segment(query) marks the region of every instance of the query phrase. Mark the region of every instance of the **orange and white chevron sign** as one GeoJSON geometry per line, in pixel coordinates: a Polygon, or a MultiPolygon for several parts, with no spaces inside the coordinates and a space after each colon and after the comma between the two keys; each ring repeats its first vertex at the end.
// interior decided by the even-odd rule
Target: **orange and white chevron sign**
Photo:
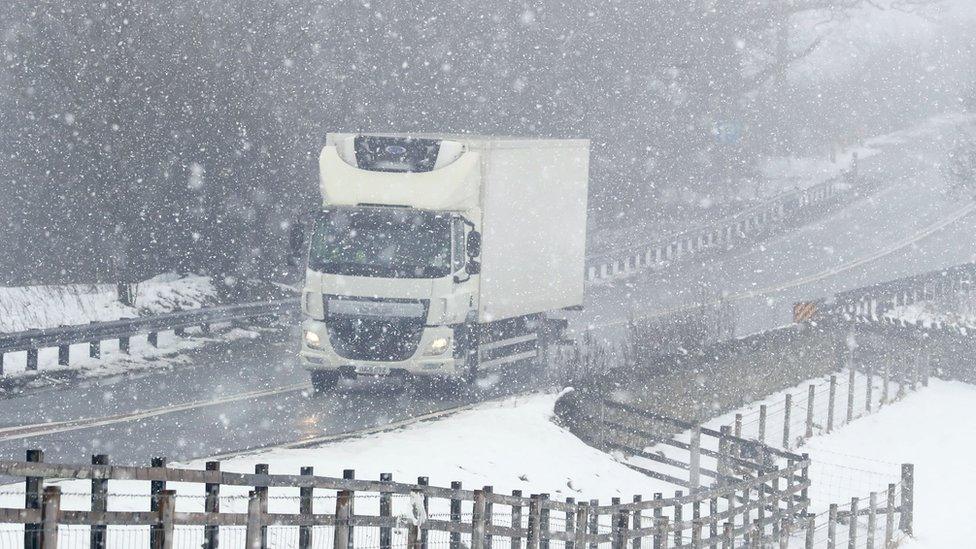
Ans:
{"type": "Polygon", "coordinates": [[[817,304],[814,302],[799,302],[794,304],[793,309],[793,321],[796,323],[803,323],[811,321],[817,312],[817,304]]]}

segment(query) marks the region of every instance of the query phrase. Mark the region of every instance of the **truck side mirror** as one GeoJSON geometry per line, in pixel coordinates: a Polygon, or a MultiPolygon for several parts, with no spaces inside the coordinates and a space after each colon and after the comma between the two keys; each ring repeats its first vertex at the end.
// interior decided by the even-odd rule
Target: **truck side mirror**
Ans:
{"type": "Polygon", "coordinates": [[[296,220],[292,222],[289,231],[289,249],[288,264],[291,266],[297,266],[301,263],[305,242],[305,227],[301,220],[296,220]]]}
{"type": "Polygon", "coordinates": [[[466,247],[467,255],[472,258],[480,256],[481,252],[481,244],[482,240],[480,232],[473,230],[467,234],[466,247]]]}

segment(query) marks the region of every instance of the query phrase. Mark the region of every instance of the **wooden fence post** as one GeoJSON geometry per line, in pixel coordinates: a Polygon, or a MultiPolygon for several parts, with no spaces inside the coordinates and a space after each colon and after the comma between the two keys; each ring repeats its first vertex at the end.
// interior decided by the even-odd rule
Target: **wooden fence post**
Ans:
{"type": "Polygon", "coordinates": [[[807,402],[805,438],[808,439],[813,436],[813,426],[814,404],[816,386],[812,384],[808,388],[808,400],[807,402]]]}
{"type": "MultiPolygon", "coordinates": [[[[427,514],[427,509],[424,505],[424,499],[425,493],[418,490],[413,490],[410,495],[411,501],[415,506],[417,501],[420,501],[421,510],[414,509],[415,520],[410,523],[408,527],[408,534],[407,549],[421,549],[424,543],[424,524],[427,514]]],[[[350,547],[355,548],[355,541],[350,541],[350,547]]]]}
{"type": "MultiPolygon", "coordinates": [[[[528,524],[527,549],[539,549],[540,535],[540,498],[538,494],[533,494],[530,498],[528,524]]],[[[484,549],[478,546],[473,542],[472,549],[484,549]]],[[[476,493],[476,508],[477,506],[477,491],[476,493]]]]}
{"type": "MultiPolygon", "coordinates": [[[[586,546],[586,531],[588,524],[589,509],[587,502],[581,502],[576,506],[575,535],[575,541],[574,545],[576,549],[584,549],[586,546]]],[[[514,540],[513,543],[513,549],[519,549],[514,547],[514,540]]]]}
{"type": "MultiPolygon", "coordinates": [[[[311,522],[311,517],[314,513],[314,488],[311,486],[303,486],[299,488],[299,513],[305,517],[311,522]]],[[[313,540],[312,537],[312,525],[301,525],[298,531],[299,536],[298,545],[298,549],[311,549],[313,540]]],[[[306,477],[310,477],[314,476],[314,468],[311,466],[302,466],[300,469],[300,476],[306,477]]],[[[382,545],[382,528],[381,530],[381,547],[382,545]]],[[[381,511],[382,509],[382,498],[381,500],[381,511]]],[[[381,494],[381,496],[389,494],[381,494]]]]}
{"type": "Polygon", "coordinates": [[[873,389],[873,366],[869,365],[868,364],[866,372],[867,380],[865,391],[866,400],[865,405],[865,410],[868,414],[872,411],[873,389]]]}
{"type": "Polygon", "coordinates": [[[876,492],[870,492],[869,499],[868,526],[866,536],[866,545],[867,549],[874,549],[875,542],[876,518],[876,514],[877,496],[876,492]]]}
{"type": "Polygon", "coordinates": [[[733,549],[734,538],[733,535],[734,530],[734,526],[733,522],[729,521],[723,524],[722,549],[733,549]]]}
{"type": "MultiPolygon", "coordinates": [[[[205,483],[205,513],[220,513],[220,484],[219,481],[212,483],[205,483]]],[[[219,526],[215,525],[207,525],[204,529],[204,549],[217,549],[219,546],[219,526]]],[[[219,474],[220,468],[220,461],[208,461],[205,465],[205,470],[219,474]]]]}
{"type": "MultiPolygon", "coordinates": [[[[565,525],[564,530],[567,534],[571,534],[575,535],[575,520],[576,516],[575,509],[575,498],[567,497],[565,502],[569,508],[565,513],[564,517],[565,525]]],[[[573,538],[564,542],[564,549],[574,549],[575,545],[575,538],[573,538]]]]}
{"type": "Polygon", "coordinates": [[[159,537],[160,539],[159,544],[160,549],[172,549],[175,537],[174,521],[176,490],[164,490],[159,495],[158,515],[159,537]]]}
{"type": "Polygon", "coordinates": [[[930,351],[926,351],[924,355],[922,373],[922,387],[928,387],[929,382],[929,378],[931,374],[932,356],[930,351]]]}
{"type": "Polygon", "coordinates": [[[849,365],[850,369],[849,378],[848,394],[847,407],[846,422],[849,423],[853,420],[856,372],[852,361],[849,365]]]}
{"type": "Polygon", "coordinates": [[[550,511],[548,503],[550,499],[550,495],[547,493],[539,494],[539,545],[540,549],[549,549],[550,517],[550,511]]]}
{"type": "MultiPolygon", "coordinates": [[[[428,545],[429,533],[425,525],[421,523],[419,535],[420,549],[427,549],[428,545]]],[[[428,494],[425,490],[421,495],[422,501],[422,505],[425,517],[429,517],[429,498],[428,494]]],[[[421,476],[417,480],[418,486],[429,486],[429,477],[421,476]]],[[[491,501],[486,504],[488,518],[487,523],[491,525],[491,501]]],[[[491,486],[485,488],[489,494],[492,490],[491,486]]],[[[490,534],[485,538],[490,540],[490,534]]],[[[490,541],[488,541],[488,545],[490,548],[490,541]]]]}
{"type": "Polygon", "coordinates": [[[790,447],[790,427],[791,415],[792,395],[788,393],[785,395],[784,410],[783,441],[783,447],[788,450],[790,447]]]}
{"type": "Polygon", "coordinates": [[[334,536],[333,549],[348,549],[351,547],[350,540],[350,521],[352,514],[352,491],[346,490],[341,490],[337,492],[334,518],[334,536]]]}
{"type": "MultiPolygon", "coordinates": [[[[255,486],[254,491],[260,501],[262,518],[268,511],[268,488],[265,484],[261,486],[255,486]]],[[[268,549],[267,526],[262,524],[260,538],[260,549],[268,549]]],[[[254,469],[255,475],[269,475],[269,464],[261,464],[256,464],[254,469]]]]}
{"type": "MultiPolygon", "coordinates": [[[[511,505],[511,527],[514,528],[520,532],[523,531],[522,522],[522,505],[511,505]]],[[[522,545],[522,538],[519,534],[511,538],[511,549],[520,549],[522,545]]],[[[515,498],[521,499],[523,494],[521,490],[513,490],[511,495],[515,498]]]]}
{"type": "MultiPolygon", "coordinates": [[[[451,523],[461,524],[461,507],[462,503],[460,497],[456,495],[458,491],[462,490],[462,482],[458,481],[451,481],[451,488],[454,492],[450,501],[450,506],[449,510],[451,523]]],[[[461,536],[459,532],[452,532],[450,535],[449,549],[460,549],[461,536]]]]}
{"type": "Polygon", "coordinates": [[[888,486],[886,494],[886,519],[884,538],[884,548],[889,549],[892,545],[894,533],[895,496],[896,485],[891,482],[888,486]]]}
{"type": "Polygon", "coordinates": [[[801,469],[801,480],[804,484],[804,486],[801,490],[801,499],[803,500],[805,508],[809,506],[808,492],[809,488],[809,453],[802,453],[802,459],[806,464],[801,469]]]}
{"type": "Polygon", "coordinates": [[[804,549],[814,549],[815,541],[815,532],[816,528],[815,524],[816,518],[816,514],[812,513],[806,513],[806,528],[804,549]]]}
{"type": "Polygon", "coordinates": [[[834,423],[834,414],[836,395],[837,380],[836,375],[831,375],[829,379],[829,394],[828,399],[827,422],[827,431],[828,433],[832,432],[834,423]]]}
{"type": "MultiPolygon", "coordinates": [[[[599,504],[598,500],[594,499],[589,502],[590,507],[589,512],[589,530],[591,535],[595,537],[599,534],[599,517],[597,509],[599,504]]],[[[595,541],[591,541],[589,545],[590,549],[598,549],[598,545],[595,541]]]]}
{"type": "Polygon", "coordinates": [[[38,549],[58,549],[58,526],[60,515],[61,488],[57,486],[50,486],[45,488],[42,495],[41,510],[41,534],[38,549]]]}
{"type": "MultiPolygon", "coordinates": [[[[91,507],[92,512],[103,513],[107,510],[108,486],[108,478],[91,478],[91,507]]],[[[99,525],[92,525],[90,529],[90,549],[106,549],[107,526],[103,524],[99,525]]],[[[108,465],[109,461],[109,456],[102,454],[97,455],[93,455],[91,461],[93,465],[108,465]]],[[[95,477],[99,477],[102,475],[95,475],[95,477]]]]}
{"type": "Polygon", "coordinates": [[[761,404],[759,410],[758,438],[760,443],[765,444],[766,423],[767,417],[767,404],[761,404]]]}
{"type": "Polygon", "coordinates": [[[692,531],[691,536],[691,544],[694,549],[703,549],[702,540],[702,525],[701,518],[693,521],[692,531]]]}
{"type": "Polygon", "coordinates": [[[828,514],[827,548],[828,549],[836,549],[836,544],[837,540],[836,536],[838,504],[830,504],[828,514]]]}
{"type": "Polygon", "coordinates": [[[674,523],[673,534],[675,547],[680,547],[683,543],[683,531],[681,523],[683,522],[682,514],[683,506],[680,501],[684,495],[682,490],[676,490],[674,496],[676,501],[673,507],[674,523]]]}
{"type": "MultiPolygon", "coordinates": [[[[42,509],[43,477],[33,477],[27,476],[25,483],[25,509],[42,509]]],[[[25,549],[40,549],[42,541],[42,525],[37,523],[31,523],[24,526],[24,545],[25,549]]],[[[43,451],[36,449],[30,449],[26,451],[26,461],[34,463],[43,463],[43,451]]]]}
{"type": "Polygon", "coordinates": [[[777,533],[775,534],[778,539],[780,549],[789,549],[789,542],[791,533],[790,526],[790,520],[786,517],[781,517],[778,523],[777,533]]]}
{"type": "MultiPolygon", "coordinates": [[[[392,519],[392,493],[388,492],[382,492],[379,497],[379,517],[386,518],[392,519]]],[[[381,526],[379,530],[379,545],[380,549],[391,549],[392,541],[392,526],[381,526]]],[[[380,473],[380,482],[392,482],[393,478],[391,473],[380,473]]]]}
{"type": "Polygon", "coordinates": [[[700,486],[700,454],[701,432],[701,425],[696,425],[691,431],[690,449],[689,478],[689,490],[691,494],[697,494],[700,486]]]}
{"type": "Polygon", "coordinates": [[[852,497],[850,505],[849,526],[848,549],[857,549],[858,510],[859,499],[856,497],[852,497]]]}
{"type": "Polygon", "coordinates": [[[911,536],[913,532],[914,482],[914,468],[913,464],[903,464],[901,472],[901,485],[900,523],[899,526],[900,530],[911,536]]]}
{"type": "MultiPolygon", "coordinates": [[[[632,514],[632,520],[631,529],[636,532],[642,528],[642,510],[637,505],[632,514]]],[[[639,535],[633,539],[631,547],[633,549],[641,549],[642,543],[642,536],[639,535]]],[[[642,496],[634,494],[632,502],[639,505],[642,501],[642,496]]]]}
{"type": "MultiPolygon", "coordinates": [[[[351,490],[348,490],[348,511],[347,515],[348,529],[348,541],[349,547],[354,547],[355,543],[355,530],[351,520],[355,515],[355,491],[351,490]]],[[[343,472],[343,480],[355,480],[355,471],[352,469],[345,469],[343,472]]]]}
{"type": "Polygon", "coordinates": [[[790,458],[787,462],[787,466],[788,472],[786,476],[786,486],[787,494],[786,498],[787,508],[787,512],[790,517],[794,516],[795,495],[793,490],[795,482],[795,473],[794,469],[795,461],[790,458]]]}
{"type": "Polygon", "coordinates": [[[728,437],[730,433],[728,426],[723,426],[720,428],[719,449],[719,453],[717,467],[717,471],[722,478],[718,481],[723,484],[726,482],[725,477],[729,476],[729,456],[730,454],[729,441],[728,437]]]}
{"type": "Polygon", "coordinates": [[[886,362],[883,367],[882,390],[881,405],[888,404],[889,400],[889,390],[890,376],[888,363],[886,362]]]}
{"type": "Polygon", "coordinates": [[[669,542],[669,538],[668,534],[669,530],[669,518],[665,516],[662,516],[657,523],[657,531],[658,549],[668,549],[669,542]]]}
{"type": "Polygon", "coordinates": [[[734,435],[739,438],[743,437],[742,436],[742,431],[743,417],[741,413],[736,413],[734,416],[734,435]]]}
{"type": "Polygon", "coordinates": [[[717,516],[719,512],[718,501],[718,497],[712,497],[709,501],[709,514],[710,518],[709,523],[709,527],[710,549],[717,549],[718,529],[718,523],[717,516]]]}
{"type": "MultiPolygon", "coordinates": [[[[253,490],[249,492],[248,507],[248,513],[245,537],[245,549],[261,549],[262,541],[262,533],[264,518],[262,515],[262,504],[261,499],[257,492],[253,490]]],[[[341,544],[337,543],[344,539],[348,539],[339,535],[340,527],[338,521],[336,524],[336,549],[347,549],[346,543],[341,544]]],[[[337,497],[337,509],[339,505],[339,500],[337,497]]]]}

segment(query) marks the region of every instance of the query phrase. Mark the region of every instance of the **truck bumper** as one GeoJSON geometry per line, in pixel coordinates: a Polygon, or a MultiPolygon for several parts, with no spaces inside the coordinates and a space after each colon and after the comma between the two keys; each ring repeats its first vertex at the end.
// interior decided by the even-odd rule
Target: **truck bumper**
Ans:
{"type": "Polygon", "coordinates": [[[336,354],[329,344],[327,331],[324,323],[307,319],[303,324],[301,348],[299,354],[302,366],[308,370],[316,370],[339,371],[347,375],[390,376],[419,375],[424,376],[451,377],[459,376],[463,373],[462,360],[454,358],[452,350],[454,344],[452,340],[447,350],[442,355],[428,355],[423,352],[434,339],[453,336],[453,331],[448,327],[430,327],[426,328],[417,351],[410,359],[393,362],[369,361],[347,359],[336,354]],[[319,337],[319,346],[311,346],[305,335],[310,331],[319,337]]]}

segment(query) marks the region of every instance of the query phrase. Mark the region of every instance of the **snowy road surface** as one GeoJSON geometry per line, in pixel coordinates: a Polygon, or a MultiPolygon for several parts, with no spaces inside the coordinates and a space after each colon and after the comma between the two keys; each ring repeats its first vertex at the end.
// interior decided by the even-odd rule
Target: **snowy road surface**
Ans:
{"type": "Polygon", "coordinates": [[[108,453],[115,464],[145,464],[154,455],[180,460],[278,444],[379,426],[520,389],[511,382],[499,383],[490,393],[478,397],[442,388],[419,392],[386,386],[344,390],[333,396],[309,396],[307,372],[296,366],[294,349],[297,334],[267,333],[254,340],[217,343],[190,353],[188,364],[126,376],[99,379],[77,385],[51,387],[0,400],[0,459],[22,459],[28,448],[44,449],[48,461],[86,462],[93,453],[108,453]]]}
{"type": "Polygon", "coordinates": [[[946,144],[931,136],[904,143],[883,143],[879,154],[862,161],[862,172],[883,182],[885,187],[871,197],[855,200],[820,221],[771,239],[744,252],[694,259],[666,270],[637,277],[611,285],[594,285],[588,289],[586,311],[574,324],[577,329],[592,326],[612,335],[628,317],[657,317],[697,304],[704,288],[712,297],[726,291],[735,305],[737,336],[790,324],[792,303],[828,296],[844,290],[924,272],[976,259],[976,217],[972,198],[945,196],[939,166],[946,144]]]}

